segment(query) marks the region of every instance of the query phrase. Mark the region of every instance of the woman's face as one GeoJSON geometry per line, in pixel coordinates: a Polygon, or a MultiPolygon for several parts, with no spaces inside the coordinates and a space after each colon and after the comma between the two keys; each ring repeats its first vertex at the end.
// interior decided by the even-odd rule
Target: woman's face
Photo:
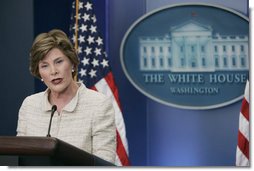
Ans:
{"type": "Polygon", "coordinates": [[[46,56],[39,62],[39,73],[44,82],[50,90],[54,93],[64,93],[71,84],[73,80],[72,75],[72,68],[73,66],[71,62],[68,57],[65,56],[59,49],[55,48],[51,50],[50,50],[46,56]]]}

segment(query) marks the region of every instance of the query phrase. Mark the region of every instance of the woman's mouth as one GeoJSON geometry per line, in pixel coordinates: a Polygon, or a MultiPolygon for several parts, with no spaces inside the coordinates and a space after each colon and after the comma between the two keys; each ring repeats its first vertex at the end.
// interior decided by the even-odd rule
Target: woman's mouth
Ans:
{"type": "Polygon", "coordinates": [[[61,78],[56,78],[58,79],[53,79],[51,82],[55,85],[60,84],[61,83],[63,79],[61,78]]]}

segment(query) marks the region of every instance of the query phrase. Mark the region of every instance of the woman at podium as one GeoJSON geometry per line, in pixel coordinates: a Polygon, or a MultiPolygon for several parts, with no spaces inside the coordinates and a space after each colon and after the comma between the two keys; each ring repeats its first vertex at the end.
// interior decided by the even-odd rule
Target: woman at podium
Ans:
{"type": "Polygon", "coordinates": [[[30,53],[30,73],[37,78],[41,79],[47,87],[45,91],[31,95],[25,98],[20,108],[17,129],[17,136],[50,136],[55,137],[112,163],[114,164],[116,147],[116,132],[114,110],[110,99],[104,95],[89,89],[82,83],[74,81],[77,73],[79,61],[76,52],[66,34],[60,30],[52,30],[47,33],[42,33],[37,36],[34,41],[30,53]]]}

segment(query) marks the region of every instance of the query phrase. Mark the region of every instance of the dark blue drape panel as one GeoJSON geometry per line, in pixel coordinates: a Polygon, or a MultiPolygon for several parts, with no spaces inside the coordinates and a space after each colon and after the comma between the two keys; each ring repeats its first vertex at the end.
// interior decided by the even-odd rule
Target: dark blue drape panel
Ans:
{"type": "Polygon", "coordinates": [[[34,88],[32,76],[29,73],[29,66],[28,62],[29,54],[29,49],[32,42],[33,36],[33,0],[18,1],[14,0],[2,0],[0,3],[0,56],[1,60],[0,65],[1,80],[0,89],[1,94],[0,99],[0,106],[1,110],[0,115],[0,135],[16,135],[16,130],[18,114],[19,109],[24,98],[32,93],[34,88]]]}

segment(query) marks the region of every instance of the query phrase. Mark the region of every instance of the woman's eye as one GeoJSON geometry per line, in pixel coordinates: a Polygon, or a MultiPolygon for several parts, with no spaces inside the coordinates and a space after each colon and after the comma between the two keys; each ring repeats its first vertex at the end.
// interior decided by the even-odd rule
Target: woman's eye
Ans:
{"type": "Polygon", "coordinates": [[[63,60],[58,60],[56,63],[58,64],[63,62],[63,60]]]}
{"type": "Polygon", "coordinates": [[[41,68],[46,68],[48,66],[46,65],[41,65],[41,68]]]}

